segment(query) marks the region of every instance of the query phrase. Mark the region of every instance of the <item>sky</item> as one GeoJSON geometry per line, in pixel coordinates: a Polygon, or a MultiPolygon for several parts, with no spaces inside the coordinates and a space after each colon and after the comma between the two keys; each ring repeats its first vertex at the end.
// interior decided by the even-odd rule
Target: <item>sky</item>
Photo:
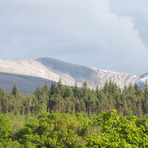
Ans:
{"type": "Polygon", "coordinates": [[[68,62],[81,65],[119,72],[122,72],[136,74],[142,74],[148,72],[148,8],[147,10],[148,0],[12,0],[0,0],[0,59],[7,60],[26,58],[24,59],[35,59],[41,57],[47,57],[59,59],[68,62]]]}

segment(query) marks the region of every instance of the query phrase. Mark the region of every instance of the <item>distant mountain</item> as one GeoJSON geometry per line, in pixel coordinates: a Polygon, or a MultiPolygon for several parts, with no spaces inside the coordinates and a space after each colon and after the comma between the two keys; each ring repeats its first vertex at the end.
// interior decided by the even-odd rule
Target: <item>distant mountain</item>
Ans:
{"type": "Polygon", "coordinates": [[[86,80],[88,84],[90,87],[94,87],[98,85],[99,87],[103,87],[104,83],[107,81],[111,80],[118,84],[122,89],[125,85],[134,84],[138,82],[141,76],[129,74],[116,72],[105,70],[94,68],[87,67],[73,64],[68,63],[58,60],[50,58],[38,58],[40,59],[36,59],[36,60],[48,68],[48,70],[49,70],[61,76],[61,77],[65,82],[66,83],[70,82],[70,84],[74,84],[75,81],[77,81],[80,85],[86,80]],[[67,78],[69,78],[68,82],[67,79],[67,78]]]}
{"type": "Polygon", "coordinates": [[[62,83],[68,85],[74,85],[76,81],[79,87],[80,86],[81,86],[84,81],[87,81],[88,86],[91,88],[95,87],[98,85],[99,87],[103,87],[105,82],[111,80],[116,83],[117,83],[118,86],[122,88],[126,85],[132,84],[133,86],[136,82],[137,83],[139,87],[143,87],[146,80],[147,82],[148,78],[148,73],[140,75],[136,75],[124,73],[116,72],[94,68],[72,64],[60,60],[49,58],[38,58],[40,59],[32,60],[21,59],[15,60],[0,60],[0,85],[4,87],[7,91],[10,91],[12,87],[15,83],[17,84],[21,92],[30,93],[32,93],[36,87],[39,83],[42,87],[46,80],[50,86],[51,81],[53,81],[58,82],[60,78],[62,79],[62,83]]]}

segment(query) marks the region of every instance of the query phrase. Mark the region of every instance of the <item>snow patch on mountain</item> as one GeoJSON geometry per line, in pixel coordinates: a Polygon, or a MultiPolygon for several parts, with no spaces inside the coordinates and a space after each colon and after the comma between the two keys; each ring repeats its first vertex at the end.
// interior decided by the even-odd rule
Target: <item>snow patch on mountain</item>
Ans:
{"type": "Polygon", "coordinates": [[[146,73],[142,75],[141,76],[138,82],[137,83],[138,86],[142,88],[144,87],[145,83],[147,83],[148,81],[148,73],[146,73]]]}
{"type": "Polygon", "coordinates": [[[141,82],[146,83],[144,82],[148,81],[148,76],[143,78],[142,78],[138,81],[141,82]]]}

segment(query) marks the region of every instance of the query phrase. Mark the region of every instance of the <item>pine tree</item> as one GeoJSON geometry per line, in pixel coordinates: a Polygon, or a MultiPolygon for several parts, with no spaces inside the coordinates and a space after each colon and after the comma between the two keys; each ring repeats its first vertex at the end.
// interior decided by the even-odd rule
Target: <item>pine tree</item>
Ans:
{"type": "Polygon", "coordinates": [[[48,85],[46,81],[45,83],[41,90],[41,95],[44,96],[44,95],[49,96],[49,94],[48,85]]]}
{"type": "Polygon", "coordinates": [[[57,83],[52,81],[50,90],[49,91],[49,96],[50,98],[53,94],[54,95],[58,93],[57,89],[58,89],[56,84],[57,83]]]}
{"type": "Polygon", "coordinates": [[[19,93],[18,89],[16,85],[15,83],[12,89],[11,94],[16,97],[19,93]]]}
{"type": "Polygon", "coordinates": [[[40,100],[41,94],[41,89],[39,84],[38,84],[36,89],[35,89],[34,93],[38,100],[40,100]]]}
{"type": "Polygon", "coordinates": [[[74,96],[77,98],[79,98],[80,94],[80,92],[76,81],[75,84],[73,88],[72,88],[74,96]]]}

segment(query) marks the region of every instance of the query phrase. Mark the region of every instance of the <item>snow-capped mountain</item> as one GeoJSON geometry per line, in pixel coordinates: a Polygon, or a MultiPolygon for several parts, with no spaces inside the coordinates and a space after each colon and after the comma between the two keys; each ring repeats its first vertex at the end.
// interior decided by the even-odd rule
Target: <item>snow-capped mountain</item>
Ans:
{"type": "Polygon", "coordinates": [[[148,73],[144,73],[146,74],[142,74],[140,77],[139,81],[137,83],[138,86],[142,88],[144,87],[144,84],[148,82],[148,73]]]}
{"type": "Polygon", "coordinates": [[[55,81],[58,82],[60,78],[62,79],[62,83],[65,85],[74,85],[76,81],[79,87],[80,86],[81,86],[84,81],[87,81],[88,86],[92,88],[97,86],[102,87],[106,81],[112,80],[113,82],[117,83],[118,86],[122,88],[126,85],[133,84],[137,83],[141,88],[147,79],[148,81],[148,73],[143,75],[135,75],[124,73],[115,72],[111,71],[94,68],[83,66],[72,64],[62,61],[56,59],[48,58],[38,58],[40,59],[32,60],[21,59],[15,60],[0,60],[0,85],[5,87],[4,88],[8,91],[10,91],[10,86],[14,86],[13,85],[15,82],[21,90],[23,92],[31,93],[37,84],[41,84],[42,86],[45,81],[47,81],[50,85],[51,81],[55,81]],[[8,88],[9,85],[9,90],[8,88]],[[23,90],[26,89],[25,91],[23,90]]]}

